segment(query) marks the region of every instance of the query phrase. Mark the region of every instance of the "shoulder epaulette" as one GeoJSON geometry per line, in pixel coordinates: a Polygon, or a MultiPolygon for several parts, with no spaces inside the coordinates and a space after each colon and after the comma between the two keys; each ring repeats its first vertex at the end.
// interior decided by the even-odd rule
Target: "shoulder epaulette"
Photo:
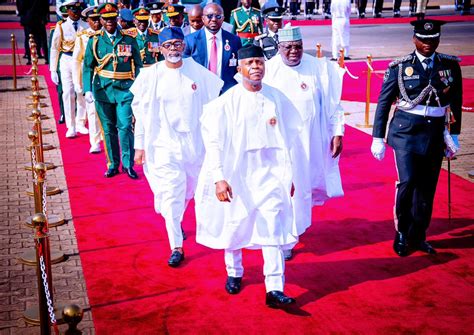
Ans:
{"type": "Polygon", "coordinates": [[[238,7],[236,8],[231,11],[232,13],[240,10],[241,8],[242,7],[238,7]]]}
{"type": "Polygon", "coordinates": [[[400,64],[401,63],[412,60],[414,55],[410,54],[408,55],[394,59],[389,65],[389,67],[394,67],[400,64]]]}
{"type": "Polygon", "coordinates": [[[250,7],[254,10],[260,12],[260,9],[254,7],[250,7]]]}
{"type": "Polygon", "coordinates": [[[148,28],[148,33],[153,34],[159,35],[160,31],[152,29],[153,28],[148,28]]]}
{"type": "Polygon", "coordinates": [[[257,41],[264,38],[268,36],[268,33],[265,33],[261,34],[255,37],[256,42],[257,41]]]}
{"type": "Polygon", "coordinates": [[[135,38],[138,34],[138,32],[137,28],[131,28],[127,29],[124,29],[120,30],[121,34],[125,36],[129,36],[135,38]]]}
{"type": "Polygon", "coordinates": [[[450,55],[439,53],[438,52],[438,56],[443,59],[446,59],[454,61],[461,62],[461,59],[460,58],[456,56],[450,55]]]}
{"type": "Polygon", "coordinates": [[[77,36],[87,35],[86,34],[90,36],[91,34],[92,33],[86,30],[82,30],[82,31],[76,33],[77,36]]]}

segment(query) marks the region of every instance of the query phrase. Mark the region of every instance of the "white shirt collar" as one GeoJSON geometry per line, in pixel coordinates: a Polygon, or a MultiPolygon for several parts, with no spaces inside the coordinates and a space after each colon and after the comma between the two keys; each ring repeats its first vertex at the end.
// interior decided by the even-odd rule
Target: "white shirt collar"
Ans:
{"type": "MultiPolygon", "coordinates": [[[[212,36],[214,36],[207,28],[203,28],[205,32],[206,38],[206,40],[210,40],[212,36]]],[[[214,35],[216,36],[216,40],[222,40],[222,28],[214,35]]]]}
{"type": "Polygon", "coordinates": [[[422,55],[416,50],[415,49],[415,53],[420,62],[423,63],[424,59],[429,58],[434,62],[434,58],[435,54],[434,52],[430,57],[426,57],[422,55]]]}
{"type": "Polygon", "coordinates": [[[108,33],[104,28],[104,30],[105,32],[110,39],[112,36],[116,37],[117,35],[117,28],[113,34],[108,33]]]}

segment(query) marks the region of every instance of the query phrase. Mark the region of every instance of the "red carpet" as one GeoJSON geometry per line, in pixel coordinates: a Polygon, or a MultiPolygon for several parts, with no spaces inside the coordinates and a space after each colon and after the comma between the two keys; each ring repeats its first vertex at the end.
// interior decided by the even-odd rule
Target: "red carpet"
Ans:
{"type": "MultiPolygon", "coordinates": [[[[388,151],[385,161],[376,162],[370,155],[370,137],[352,128],[347,128],[344,151],[341,163],[345,197],[328,202],[324,207],[314,208],[314,222],[297,247],[295,258],[287,264],[286,293],[297,298],[297,307],[287,312],[269,309],[264,306],[264,290],[261,253],[257,251],[244,252],[245,274],[242,293],[233,297],[224,291],[225,271],[222,251],[210,250],[195,243],[195,223],[192,203],[186,214],[183,225],[189,239],[185,243],[186,259],[182,267],[173,270],[165,264],[170,253],[163,220],[153,212],[152,195],[140,169],[140,180],[134,182],[123,174],[109,180],[102,177],[105,167],[105,156],[88,154],[88,140],[86,135],[68,141],[64,136],[64,125],[59,125],[59,136],[78,244],[94,321],[98,334],[220,334],[235,333],[262,334],[336,334],[340,333],[389,334],[471,334],[474,329],[472,314],[474,307],[474,249],[474,210],[471,200],[474,185],[453,175],[453,221],[447,222],[447,173],[442,171],[429,238],[440,253],[435,257],[417,252],[406,258],[398,258],[391,250],[393,231],[392,211],[395,175],[392,153],[388,151]]],[[[56,90],[46,75],[57,118],[56,90]]]]}
{"type": "MultiPolygon", "coordinates": [[[[345,79],[343,93],[343,100],[365,102],[366,98],[367,63],[364,61],[347,61],[346,66],[353,75],[360,78],[354,79],[346,74],[345,79]]],[[[370,100],[372,103],[376,103],[383,83],[383,74],[391,60],[376,60],[372,62],[372,67],[378,73],[373,73],[371,77],[371,91],[370,100]]],[[[464,111],[473,112],[474,110],[474,79],[463,78],[463,106],[468,108],[464,111]]],[[[467,55],[465,56],[459,56],[462,60],[460,64],[462,66],[470,66],[474,65],[474,55],[467,55]]]]}

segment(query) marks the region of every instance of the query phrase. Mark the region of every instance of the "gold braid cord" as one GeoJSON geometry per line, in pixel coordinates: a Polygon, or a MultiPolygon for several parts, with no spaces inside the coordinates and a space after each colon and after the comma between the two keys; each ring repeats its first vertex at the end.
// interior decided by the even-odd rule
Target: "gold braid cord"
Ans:
{"type": "Polygon", "coordinates": [[[103,57],[99,58],[97,54],[97,50],[98,37],[94,36],[93,44],[92,51],[93,49],[93,54],[98,64],[96,68],[96,72],[100,72],[109,62],[112,58],[113,59],[113,63],[114,73],[116,70],[117,64],[118,62],[116,54],[112,52],[107,54],[103,57]]]}

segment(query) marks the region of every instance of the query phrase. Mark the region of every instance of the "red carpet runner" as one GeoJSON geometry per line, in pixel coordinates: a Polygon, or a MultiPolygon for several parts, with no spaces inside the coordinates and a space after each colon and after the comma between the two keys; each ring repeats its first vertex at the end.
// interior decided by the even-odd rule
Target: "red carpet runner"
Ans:
{"type": "MultiPolygon", "coordinates": [[[[473,184],[452,176],[453,218],[451,224],[447,219],[447,174],[442,170],[429,237],[440,253],[435,257],[417,252],[406,258],[398,258],[391,250],[393,234],[392,208],[394,195],[395,171],[392,154],[389,150],[384,161],[376,162],[370,155],[370,137],[348,126],[341,163],[345,197],[330,201],[323,207],[314,209],[314,223],[297,246],[295,258],[286,265],[286,293],[297,298],[297,307],[287,312],[265,308],[261,252],[249,251],[244,253],[245,273],[242,292],[235,296],[228,295],[223,288],[226,277],[222,251],[210,250],[195,243],[195,223],[192,203],[186,214],[183,226],[189,238],[185,242],[186,260],[181,268],[169,268],[166,263],[170,253],[163,220],[154,213],[151,193],[140,168],[140,180],[132,181],[124,173],[109,180],[102,177],[105,167],[105,155],[90,155],[87,135],[70,140],[64,137],[65,128],[61,124],[58,129],[77,239],[97,334],[221,334],[229,333],[270,334],[360,333],[369,334],[410,333],[424,334],[459,333],[471,334],[474,329],[473,255],[474,210],[472,203],[473,184]]],[[[56,91],[49,81],[49,89],[57,117],[56,91]]]]}

